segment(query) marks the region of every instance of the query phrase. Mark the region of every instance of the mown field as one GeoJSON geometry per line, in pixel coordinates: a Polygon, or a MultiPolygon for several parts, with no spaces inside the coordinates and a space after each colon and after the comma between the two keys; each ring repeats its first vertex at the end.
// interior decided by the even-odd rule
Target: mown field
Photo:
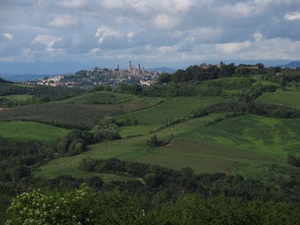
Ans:
{"type": "Polygon", "coordinates": [[[20,140],[37,140],[45,142],[49,142],[54,140],[58,137],[64,136],[68,134],[69,130],[61,128],[54,127],[49,125],[33,122],[17,121],[12,121],[8,122],[0,122],[0,135],[4,137],[4,138],[8,138],[20,140]]]}
{"type": "Polygon", "coordinates": [[[276,92],[267,92],[262,94],[257,100],[258,101],[271,104],[280,104],[296,109],[300,110],[300,92],[298,91],[278,91],[276,92]]]}
{"type": "Polygon", "coordinates": [[[19,83],[16,83],[12,84],[18,86],[23,87],[36,88],[36,85],[31,85],[19,83]]]}
{"type": "MultiPolygon", "coordinates": [[[[223,172],[229,174],[239,174],[250,177],[263,176],[267,177],[274,172],[269,169],[270,165],[277,164],[288,166],[286,156],[290,153],[297,154],[300,146],[298,139],[300,132],[298,128],[300,124],[300,119],[278,119],[249,115],[227,118],[226,114],[213,114],[195,119],[180,120],[184,122],[169,126],[165,125],[176,118],[187,118],[196,111],[210,106],[214,104],[233,100],[233,98],[225,97],[183,97],[154,99],[150,98],[139,98],[135,96],[104,92],[95,92],[56,103],[48,103],[10,108],[9,110],[0,112],[0,121],[4,121],[20,119],[39,121],[56,124],[73,125],[85,125],[91,127],[106,115],[114,115],[119,122],[129,120],[138,122],[131,126],[123,126],[119,128],[121,140],[106,142],[90,145],[88,151],[78,156],[58,158],[44,166],[35,174],[51,178],[67,174],[77,177],[87,177],[93,175],[79,170],[78,166],[82,159],[87,157],[96,158],[110,158],[114,157],[124,160],[153,164],[178,169],[188,166],[194,169],[198,173],[204,173],[223,172]],[[152,149],[145,144],[154,134],[154,129],[158,138],[168,144],[152,149]],[[111,97],[110,104],[104,104],[107,94],[111,97]],[[104,100],[91,104],[92,99],[97,97],[104,100]]],[[[0,133],[5,137],[24,139],[31,139],[47,141],[53,140],[58,135],[64,135],[69,131],[42,124],[17,121],[1,122],[0,133]]],[[[299,92],[286,92],[264,93],[260,98],[271,99],[273,96],[277,103],[298,108],[299,92]],[[294,100],[288,102],[287,96],[294,100]],[[280,96],[286,94],[285,98],[280,96]]],[[[103,174],[106,180],[115,179],[128,179],[103,174]]]]}
{"type": "MultiPolygon", "coordinates": [[[[300,146],[298,139],[300,132],[298,128],[300,124],[300,119],[285,120],[249,115],[218,120],[225,115],[217,114],[210,115],[168,127],[156,133],[158,139],[168,142],[166,146],[151,148],[147,147],[146,141],[150,139],[153,134],[129,138],[111,142],[105,142],[89,146],[90,150],[80,155],[72,157],[59,158],[42,167],[38,175],[50,177],[54,177],[65,172],[71,173],[75,175],[79,164],[83,158],[89,157],[94,158],[110,158],[115,157],[124,160],[140,162],[158,165],[176,169],[180,169],[186,166],[193,168],[198,173],[204,173],[223,172],[229,174],[239,174],[249,177],[268,177],[275,172],[270,169],[271,164],[279,164],[288,167],[287,160],[288,153],[296,153],[300,146]]],[[[146,127],[141,127],[142,131],[146,127]]],[[[134,129],[138,129],[137,125],[134,129]]]]}
{"type": "Polygon", "coordinates": [[[119,93],[102,91],[98,91],[98,92],[85,93],[85,94],[74,97],[59,101],[60,102],[68,103],[81,104],[115,104],[127,102],[135,100],[139,98],[137,96],[124,94],[119,93]]]}
{"type": "Polygon", "coordinates": [[[153,130],[157,128],[159,126],[155,125],[135,125],[133,126],[124,126],[119,128],[119,131],[121,138],[125,138],[129,137],[140,136],[148,134],[153,130]]]}
{"type": "Polygon", "coordinates": [[[129,118],[129,119],[136,118],[139,124],[146,125],[161,125],[165,124],[171,120],[175,118],[180,118],[192,114],[195,110],[202,109],[214,104],[231,100],[232,99],[221,97],[175,97],[177,98],[172,98],[164,100],[159,104],[150,108],[133,112],[127,113],[126,114],[117,116],[117,121],[123,121],[129,118]]]}
{"type": "Polygon", "coordinates": [[[5,121],[9,120],[22,119],[37,121],[43,122],[55,125],[59,125],[64,127],[73,126],[81,126],[83,125],[91,128],[102,118],[105,116],[113,115],[121,112],[118,105],[78,105],[74,104],[52,103],[45,103],[43,104],[38,104],[22,106],[15,107],[5,111],[0,111],[0,121],[5,121]]]}
{"type": "Polygon", "coordinates": [[[141,97],[135,96],[137,95],[125,94],[115,92],[97,91],[98,92],[85,93],[85,94],[74,97],[59,101],[60,102],[64,103],[83,104],[120,104],[128,102],[134,102],[148,104],[152,105],[155,104],[161,100],[161,98],[141,97]]]}

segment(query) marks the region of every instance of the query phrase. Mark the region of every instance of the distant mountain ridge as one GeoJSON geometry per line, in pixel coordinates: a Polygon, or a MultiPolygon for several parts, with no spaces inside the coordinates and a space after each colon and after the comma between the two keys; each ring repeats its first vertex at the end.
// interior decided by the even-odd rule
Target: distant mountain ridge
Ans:
{"type": "Polygon", "coordinates": [[[0,77],[0,83],[10,83],[10,81],[8,81],[0,77]]]}
{"type": "Polygon", "coordinates": [[[291,62],[287,63],[289,64],[279,65],[279,67],[291,68],[294,69],[298,67],[300,67],[300,62],[298,61],[295,61],[291,62]]]}
{"type": "Polygon", "coordinates": [[[38,74],[26,74],[22,75],[18,74],[2,73],[4,74],[0,74],[0,78],[2,78],[8,81],[17,82],[34,81],[32,80],[40,79],[46,76],[50,77],[55,76],[59,76],[58,74],[54,75],[38,74]]]}
{"type": "Polygon", "coordinates": [[[157,67],[159,68],[155,68],[151,69],[154,71],[158,71],[156,72],[162,71],[166,73],[174,73],[178,70],[172,68],[166,67],[157,67]]]}

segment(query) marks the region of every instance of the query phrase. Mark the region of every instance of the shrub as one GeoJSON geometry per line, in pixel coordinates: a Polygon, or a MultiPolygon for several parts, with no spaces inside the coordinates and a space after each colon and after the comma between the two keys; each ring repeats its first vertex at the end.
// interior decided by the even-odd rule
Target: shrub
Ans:
{"type": "Polygon", "coordinates": [[[152,147],[150,148],[154,148],[162,145],[165,143],[162,141],[158,140],[157,136],[154,134],[149,141],[148,139],[147,142],[147,146],[152,147]]]}

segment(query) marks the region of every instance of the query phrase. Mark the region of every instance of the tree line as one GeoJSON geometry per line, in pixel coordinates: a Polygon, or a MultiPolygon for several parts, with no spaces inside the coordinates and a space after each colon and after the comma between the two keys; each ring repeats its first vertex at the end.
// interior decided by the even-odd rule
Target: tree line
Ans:
{"type": "MultiPolygon", "coordinates": [[[[102,190],[110,190],[116,188],[122,191],[127,191],[136,194],[141,194],[140,198],[144,198],[143,194],[150,197],[151,201],[159,204],[169,202],[176,202],[176,199],[183,193],[195,193],[200,194],[204,197],[208,198],[212,196],[216,196],[223,195],[228,198],[242,197],[248,200],[260,199],[284,202],[291,207],[299,207],[300,196],[298,191],[300,184],[296,174],[300,171],[297,167],[289,171],[289,178],[278,177],[274,177],[274,180],[267,182],[258,179],[250,178],[246,178],[240,175],[227,175],[223,173],[218,173],[210,174],[206,173],[202,174],[196,174],[191,167],[184,167],[180,170],[176,170],[154,165],[145,164],[136,162],[126,162],[115,158],[107,159],[100,159],[84,158],[79,165],[79,169],[89,172],[98,172],[100,177],[102,173],[109,174],[113,174],[142,179],[142,181],[113,181],[98,188],[102,190]]],[[[272,169],[276,169],[276,165],[264,165],[272,169]]],[[[147,208],[146,204],[144,207],[147,208]]]]}
{"type": "Polygon", "coordinates": [[[34,87],[27,87],[12,83],[0,83],[0,105],[4,106],[9,107],[21,106],[31,104],[38,104],[56,100],[60,100],[76,96],[85,92],[85,90],[78,88],[58,87],[54,87],[44,86],[38,85],[34,87]],[[32,95],[33,97],[29,99],[25,100],[16,100],[6,99],[5,96],[10,95],[16,95],[14,94],[23,95],[32,95]]]}

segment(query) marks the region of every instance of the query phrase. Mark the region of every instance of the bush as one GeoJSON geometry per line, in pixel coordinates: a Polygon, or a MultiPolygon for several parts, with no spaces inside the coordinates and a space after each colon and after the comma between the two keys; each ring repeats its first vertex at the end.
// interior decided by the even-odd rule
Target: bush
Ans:
{"type": "Polygon", "coordinates": [[[300,157],[298,156],[292,155],[288,155],[288,163],[294,166],[299,167],[300,167],[300,157]]]}
{"type": "Polygon", "coordinates": [[[162,145],[165,143],[162,141],[158,140],[157,136],[154,134],[149,141],[148,139],[147,142],[147,146],[152,147],[150,148],[154,148],[162,145]]]}
{"type": "MultiPolygon", "coordinates": [[[[61,187],[57,189],[43,191],[38,189],[28,193],[23,193],[13,200],[7,211],[9,218],[6,222],[5,225],[38,224],[127,224],[133,225],[144,224],[172,224],[176,225],[191,224],[268,224],[276,225],[283,224],[299,224],[300,215],[298,209],[291,210],[283,204],[270,201],[257,200],[247,201],[240,198],[236,198],[229,200],[222,196],[209,198],[205,201],[201,195],[193,194],[182,195],[177,199],[175,203],[162,203],[145,210],[137,205],[141,199],[131,195],[127,192],[112,191],[105,193],[95,193],[86,184],[82,184],[79,189],[73,189],[61,187]]],[[[155,183],[158,181],[156,175],[148,175],[148,180],[155,183]]],[[[159,198],[164,198],[168,199],[169,194],[166,190],[162,196],[158,195],[159,198]]]]}

